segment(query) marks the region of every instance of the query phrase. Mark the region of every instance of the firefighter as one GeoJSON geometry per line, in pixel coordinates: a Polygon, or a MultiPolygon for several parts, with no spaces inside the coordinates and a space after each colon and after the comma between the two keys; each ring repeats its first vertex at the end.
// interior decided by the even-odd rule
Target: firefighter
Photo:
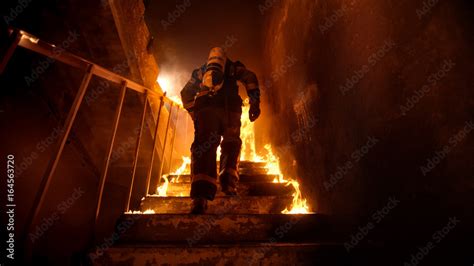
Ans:
{"type": "Polygon", "coordinates": [[[260,92],[256,75],[250,71],[239,61],[231,61],[226,55],[224,50],[218,46],[210,50],[207,63],[194,70],[190,79],[182,90],[181,95],[184,108],[188,111],[194,121],[194,141],[191,147],[191,175],[192,181],[190,194],[193,201],[191,213],[200,215],[206,211],[208,200],[213,200],[217,191],[217,180],[216,151],[220,144],[221,150],[219,172],[218,176],[222,191],[227,195],[235,195],[239,178],[238,169],[238,163],[241,146],[240,132],[242,107],[243,102],[238,93],[238,80],[245,85],[250,104],[249,115],[250,121],[254,121],[260,116],[260,92]]]}

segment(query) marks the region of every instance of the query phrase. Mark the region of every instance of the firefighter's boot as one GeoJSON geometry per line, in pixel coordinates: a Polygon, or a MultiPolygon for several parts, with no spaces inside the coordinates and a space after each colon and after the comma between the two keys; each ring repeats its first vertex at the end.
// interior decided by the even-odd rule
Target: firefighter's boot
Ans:
{"type": "Polygon", "coordinates": [[[237,175],[232,175],[231,173],[225,172],[219,176],[221,187],[223,193],[229,196],[235,196],[237,195],[238,177],[237,175]]]}
{"type": "Polygon", "coordinates": [[[206,212],[207,208],[207,202],[208,200],[204,198],[194,198],[192,202],[192,205],[191,214],[203,214],[206,212]]]}

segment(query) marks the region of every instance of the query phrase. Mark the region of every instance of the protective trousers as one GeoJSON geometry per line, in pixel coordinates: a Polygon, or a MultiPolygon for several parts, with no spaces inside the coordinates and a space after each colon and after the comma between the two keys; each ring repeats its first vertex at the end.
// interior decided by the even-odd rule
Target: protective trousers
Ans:
{"type": "Polygon", "coordinates": [[[213,106],[206,106],[194,111],[194,129],[195,127],[194,141],[191,147],[191,173],[192,181],[190,194],[192,198],[205,198],[209,200],[213,200],[217,190],[217,177],[216,152],[220,143],[221,151],[219,173],[219,180],[222,185],[236,185],[238,181],[238,161],[242,143],[240,138],[241,112],[227,112],[225,108],[213,106]]]}

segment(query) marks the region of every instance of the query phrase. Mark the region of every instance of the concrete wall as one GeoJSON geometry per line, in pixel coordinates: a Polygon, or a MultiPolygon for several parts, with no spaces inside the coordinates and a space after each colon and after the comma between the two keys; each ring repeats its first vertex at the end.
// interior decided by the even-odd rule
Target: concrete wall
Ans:
{"type": "MultiPolygon", "coordinates": [[[[309,195],[311,205],[316,211],[341,217],[349,226],[349,233],[357,233],[357,227],[372,222],[373,214],[387,206],[391,199],[399,202],[365,239],[421,239],[420,245],[429,239],[431,234],[445,225],[450,217],[455,216],[464,221],[459,227],[466,229],[473,216],[469,210],[472,206],[474,190],[472,179],[473,168],[472,157],[474,146],[473,90],[474,80],[471,74],[474,56],[470,45],[474,31],[472,17],[468,11],[473,6],[467,1],[308,1],[289,0],[285,1],[267,1],[263,14],[266,18],[264,33],[265,88],[264,95],[267,101],[264,110],[270,125],[277,125],[281,133],[266,130],[284,163],[286,172],[301,177],[305,195],[309,195]],[[446,144],[450,150],[446,155],[436,155],[446,144]],[[421,167],[429,168],[428,160],[434,161],[432,170],[424,171],[421,167]],[[434,6],[424,8],[425,2],[435,2],[434,6]]],[[[461,238],[463,230],[458,229],[451,239],[461,238]]],[[[414,245],[406,248],[417,249],[414,245]]]]}
{"type": "Polygon", "coordinates": [[[108,3],[114,17],[116,27],[119,34],[123,49],[129,52],[128,62],[132,67],[132,73],[143,81],[142,84],[148,87],[153,88],[156,84],[156,78],[158,74],[158,67],[152,52],[152,44],[151,40],[152,36],[149,31],[144,19],[145,8],[142,1],[118,1],[110,0],[108,3]]]}

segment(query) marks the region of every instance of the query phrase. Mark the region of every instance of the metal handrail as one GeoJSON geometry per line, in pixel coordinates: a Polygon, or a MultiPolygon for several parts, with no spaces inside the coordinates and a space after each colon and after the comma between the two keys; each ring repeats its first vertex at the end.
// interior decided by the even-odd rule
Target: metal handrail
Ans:
{"type": "Polygon", "coordinates": [[[124,213],[130,210],[130,203],[135,179],[136,169],[138,162],[138,156],[140,151],[141,139],[146,116],[148,97],[147,93],[145,93],[145,99],[144,106],[142,114],[141,121],[137,138],[137,141],[135,149],[134,158],[132,169],[132,175],[130,184],[129,189],[127,201],[124,209],[124,213]]]}
{"type": "MultiPolygon", "coordinates": [[[[90,80],[94,75],[115,83],[122,84],[120,96],[114,119],[112,134],[109,141],[107,153],[99,183],[99,188],[95,216],[95,222],[96,224],[100,213],[101,204],[113,147],[127,88],[145,94],[144,109],[141,117],[140,130],[138,134],[130,186],[125,211],[129,210],[130,202],[135,176],[142,134],[145,121],[146,111],[149,97],[160,97],[160,104],[156,124],[152,156],[150,167],[152,170],[156,142],[158,138],[158,128],[161,111],[166,101],[170,103],[170,110],[165,135],[160,166],[160,173],[163,167],[164,153],[172,113],[172,109],[176,104],[177,112],[184,108],[166,96],[166,93],[159,93],[96,64],[66,51],[59,53],[55,53],[56,46],[43,41],[36,37],[24,31],[14,28],[9,28],[10,38],[7,49],[0,61],[0,74],[3,72],[17,47],[19,46],[51,58],[84,71],[85,73],[83,79],[59,136],[56,148],[40,183],[39,189],[33,203],[33,208],[28,217],[26,230],[22,238],[25,243],[27,250],[30,246],[32,241],[27,241],[27,235],[33,231],[33,227],[37,220],[50,184],[60,159],[73,124],[87,90],[90,80]]],[[[151,169],[147,176],[147,188],[145,193],[148,193],[150,182],[151,169]]]]}
{"type": "Polygon", "coordinates": [[[116,111],[113,124],[113,131],[109,141],[107,154],[102,171],[101,177],[100,177],[98,194],[96,206],[95,220],[95,224],[97,224],[99,216],[105,183],[107,175],[114,144],[117,131],[119,123],[123,105],[125,99],[127,88],[127,82],[123,81],[121,88],[120,94],[119,103],[116,108],[116,111]]]}
{"type": "MultiPolygon", "coordinates": [[[[21,30],[13,28],[9,29],[10,34],[18,33],[18,41],[13,47],[19,46],[59,61],[71,66],[85,71],[90,64],[94,66],[93,74],[100,77],[120,85],[123,81],[127,81],[127,87],[141,93],[148,92],[149,95],[159,97],[164,95],[164,94],[157,92],[138,83],[122,76],[107,69],[83,58],[66,51],[59,53],[54,49],[58,48],[53,44],[48,43],[41,40],[33,35],[21,30]]],[[[164,97],[164,100],[169,102],[174,103],[170,98],[164,97]]]]}
{"type": "MultiPolygon", "coordinates": [[[[158,175],[158,185],[162,177],[163,171],[164,162],[165,154],[166,144],[168,137],[168,133],[172,116],[173,104],[170,106],[170,110],[169,114],[166,128],[165,133],[162,149],[161,158],[158,175]]],[[[171,163],[170,161],[169,163],[171,163]]],[[[178,109],[178,106],[177,107],[178,109]]]]}
{"type": "MultiPolygon", "coordinates": [[[[173,128],[173,136],[171,141],[170,154],[168,168],[167,172],[170,173],[172,164],[173,155],[173,151],[176,135],[177,125],[178,127],[179,115],[181,113],[177,112],[176,117],[177,115],[175,124],[173,128]]],[[[179,109],[178,110],[179,112],[179,109]]]]}
{"type": "Polygon", "coordinates": [[[147,173],[146,184],[146,188],[145,192],[147,196],[149,193],[151,178],[155,154],[155,149],[157,144],[158,138],[159,122],[161,114],[162,109],[164,105],[164,102],[162,98],[160,98],[160,102],[157,116],[157,120],[154,132],[153,144],[153,149],[150,156],[150,163],[149,168],[147,173]]]}

